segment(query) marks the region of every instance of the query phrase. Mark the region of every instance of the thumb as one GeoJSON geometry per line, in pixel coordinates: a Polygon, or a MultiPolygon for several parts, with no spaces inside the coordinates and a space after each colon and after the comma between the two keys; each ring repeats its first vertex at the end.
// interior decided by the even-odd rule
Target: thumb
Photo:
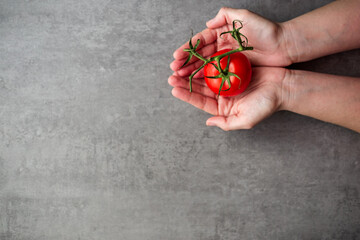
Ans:
{"type": "Polygon", "coordinates": [[[249,129],[253,127],[253,125],[247,121],[246,121],[244,117],[240,116],[240,114],[235,114],[237,115],[232,115],[227,117],[225,116],[215,116],[208,119],[206,123],[207,126],[216,126],[226,131],[232,130],[245,129],[249,129]]]}
{"type": "Polygon", "coordinates": [[[240,19],[244,19],[244,16],[250,11],[243,9],[235,9],[226,7],[222,7],[214,18],[208,21],[206,24],[208,28],[218,28],[225,25],[232,24],[233,20],[240,19]]]}

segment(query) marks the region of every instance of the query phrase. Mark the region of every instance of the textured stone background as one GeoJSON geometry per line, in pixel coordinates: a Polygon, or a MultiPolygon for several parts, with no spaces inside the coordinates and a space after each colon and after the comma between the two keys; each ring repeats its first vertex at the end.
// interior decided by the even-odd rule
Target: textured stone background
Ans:
{"type": "MultiPolygon", "coordinates": [[[[112,1],[108,0],[0,0],[0,240],[66,240],[70,239],[133,240],[168,240],[303,239],[360,239],[360,135],[343,128],[287,112],[277,113],[251,130],[228,132],[204,126],[208,115],[172,97],[167,82],[173,50],[187,40],[192,28],[196,32],[203,29],[207,20],[213,17],[221,6],[247,8],[275,21],[285,21],[330,2],[325,0],[302,1],[268,0],[217,1],[171,0],[112,1]]],[[[360,50],[355,50],[300,64],[292,67],[336,74],[360,76],[360,50]]]]}

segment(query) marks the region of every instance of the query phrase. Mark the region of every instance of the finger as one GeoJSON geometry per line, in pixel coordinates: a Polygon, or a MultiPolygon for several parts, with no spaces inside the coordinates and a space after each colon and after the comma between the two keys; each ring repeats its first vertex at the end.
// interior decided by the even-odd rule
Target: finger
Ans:
{"type": "MultiPolygon", "coordinates": [[[[204,68],[200,69],[193,77],[193,79],[197,78],[198,79],[202,78],[203,80],[204,76],[204,68]]],[[[197,69],[192,69],[194,70],[188,72],[191,72],[187,74],[183,72],[181,76],[178,72],[179,71],[174,72],[175,75],[180,77],[187,78],[188,80],[189,76],[197,69]]]]}
{"type": "MultiPolygon", "coordinates": [[[[198,71],[193,77],[195,79],[200,79],[204,78],[204,69],[202,69],[198,71]]],[[[175,71],[174,73],[173,71],[173,75],[188,79],[188,78],[190,75],[190,74],[185,76],[181,76],[178,72],[179,71],[175,71]]]]}
{"type": "MultiPolygon", "coordinates": [[[[171,84],[172,83],[174,83],[178,81],[184,82],[184,85],[189,85],[189,80],[188,78],[184,78],[176,75],[172,75],[168,78],[168,82],[171,86],[176,87],[171,84]]],[[[202,86],[207,86],[207,85],[203,78],[193,78],[192,81],[192,83],[195,83],[202,86]]]]}
{"type": "Polygon", "coordinates": [[[204,77],[204,68],[201,69],[201,70],[197,72],[194,76],[194,78],[199,78],[203,79],[204,77]]]}
{"type": "Polygon", "coordinates": [[[235,20],[241,20],[245,18],[246,17],[245,15],[249,13],[249,11],[244,9],[236,9],[225,7],[224,7],[220,9],[218,13],[214,18],[210,20],[206,23],[207,27],[212,29],[221,27],[222,26],[230,24],[235,20]]]}
{"type": "Polygon", "coordinates": [[[254,126],[250,123],[252,122],[247,121],[245,116],[243,116],[240,114],[234,114],[236,115],[231,115],[227,117],[225,116],[216,116],[212,117],[207,120],[206,125],[211,126],[216,126],[224,130],[225,131],[235,130],[242,129],[249,129],[253,127],[254,126]]]}
{"type": "MultiPolygon", "coordinates": [[[[192,39],[192,43],[194,44],[198,39],[200,39],[200,43],[198,47],[198,49],[199,51],[202,47],[207,45],[216,41],[217,37],[217,35],[216,31],[208,29],[206,29],[201,32],[196,34],[192,39]]],[[[189,46],[188,42],[187,42],[179,48],[173,53],[173,57],[176,59],[182,59],[187,57],[188,55],[188,53],[183,51],[185,48],[189,48],[189,46]]]]}
{"type": "Polygon", "coordinates": [[[213,98],[205,96],[201,94],[193,92],[190,92],[186,89],[179,87],[175,87],[172,91],[173,96],[194,106],[200,109],[213,115],[217,115],[218,111],[217,110],[217,100],[213,98]]]}
{"type": "MultiPolygon", "coordinates": [[[[216,97],[215,93],[214,93],[208,88],[204,82],[203,78],[202,81],[199,79],[193,79],[192,84],[192,92],[197,93],[198,93],[207,97],[215,98],[216,97]]],[[[179,77],[171,76],[170,76],[168,80],[168,82],[171,86],[176,87],[180,87],[185,89],[189,91],[190,88],[189,81],[187,81],[179,77]]]]}
{"type": "MultiPolygon", "coordinates": [[[[215,43],[210,43],[212,44],[209,44],[198,51],[197,52],[202,56],[205,58],[208,58],[217,51],[217,47],[215,43]]],[[[183,65],[186,60],[185,58],[183,59],[176,59],[170,64],[170,68],[174,71],[177,71],[183,65]]],[[[193,56],[191,60],[190,60],[188,64],[190,64],[200,59],[197,59],[199,58],[193,56]]],[[[188,57],[188,55],[190,53],[186,53],[188,57]]]]}
{"type": "MultiPolygon", "coordinates": [[[[176,71],[179,76],[185,77],[189,76],[196,70],[204,64],[205,63],[201,60],[197,60],[197,61],[180,69],[176,71]]],[[[203,70],[202,68],[201,70],[203,70]]]]}

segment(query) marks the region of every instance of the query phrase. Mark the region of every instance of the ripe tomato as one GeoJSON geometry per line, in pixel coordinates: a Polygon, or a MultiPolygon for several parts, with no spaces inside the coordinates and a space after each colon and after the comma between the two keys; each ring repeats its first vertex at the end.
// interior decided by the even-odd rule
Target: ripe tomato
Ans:
{"type": "MultiPolygon", "coordinates": [[[[236,74],[239,78],[234,76],[230,76],[231,85],[230,89],[227,81],[225,81],[222,87],[220,94],[222,96],[233,96],[237,95],[241,93],[246,89],[250,82],[252,73],[251,65],[249,61],[245,55],[239,52],[236,52],[225,57],[220,60],[221,69],[225,69],[228,61],[228,57],[230,57],[230,61],[229,65],[228,72],[236,74]]],[[[213,63],[217,65],[216,60],[207,64],[204,68],[204,72],[205,80],[208,86],[214,93],[218,94],[221,85],[222,79],[220,78],[208,78],[219,75],[219,71],[211,64],[213,63]]],[[[230,49],[225,49],[217,52],[210,57],[213,57],[217,56],[232,50],[230,49]]]]}

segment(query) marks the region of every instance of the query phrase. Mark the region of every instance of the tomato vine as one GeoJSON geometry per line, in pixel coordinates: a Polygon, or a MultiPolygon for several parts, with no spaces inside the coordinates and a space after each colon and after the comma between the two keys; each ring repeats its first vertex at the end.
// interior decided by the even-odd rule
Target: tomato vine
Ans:
{"type": "Polygon", "coordinates": [[[192,80],[195,75],[203,68],[209,63],[213,65],[217,69],[219,73],[217,76],[205,76],[208,78],[221,78],[222,80],[218,95],[220,95],[220,92],[229,90],[231,86],[230,76],[233,76],[239,79],[241,78],[234,73],[229,72],[230,56],[231,54],[247,50],[253,50],[254,47],[248,46],[248,40],[246,36],[239,32],[244,27],[240,20],[234,20],[232,24],[234,28],[230,31],[220,33],[220,37],[225,34],[230,34],[238,42],[239,46],[238,48],[229,51],[220,55],[213,57],[207,59],[200,54],[196,51],[200,43],[200,38],[193,47],[192,41],[192,37],[190,38],[189,43],[189,48],[183,50],[189,53],[189,55],[187,59],[184,63],[179,69],[183,68],[192,58],[194,56],[204,62],[199,68],[192,73],[189,77],[190,92],[192,92],[192,80]],[[227,64],[223,70],[220,65],[220,60],[228,55],[227,64]],[[225,82],[227,82],[229,87],[228,89],[222,90],[222,88],[225,82]],[[236,28],[236,23],[240,23],[240,27],[236,28]],[[212,63],[214,60],[217,64],[212,63]]]}

